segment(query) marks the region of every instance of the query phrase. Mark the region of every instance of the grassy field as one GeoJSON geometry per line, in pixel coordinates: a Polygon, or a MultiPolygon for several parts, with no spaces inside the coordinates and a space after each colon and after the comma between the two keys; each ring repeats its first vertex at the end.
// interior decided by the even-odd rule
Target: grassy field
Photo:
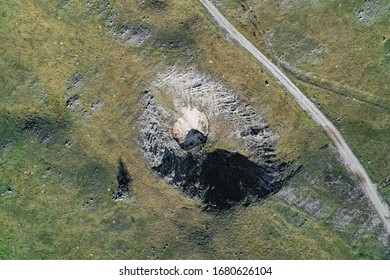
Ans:
{"type": "MultiPolygon", "coordinates": [[[[371,228],[365,223],[373,212],[364,197],[359,196],[346,205],[348,191],[359,190],[340,163],[321,131],[262,67],[236,45],[229,42],[196,1],[144,1],[143,6],[137,0],[111,1],[109,7],[102,1],[67,1],[24,0],[0,2],[0,259],[313,259],[389,258],[389,248],[377,240],[382,233],[380,226],[371,228]],[[292,161],[303,166],[302,171],[285,187],[299,193],[302,201],[318,199],[323,213],[319,216],[282,193],[247,208],[240,207],[221,213],[204,212],[200,201],[189,199],[163,181],[146,166],[137,142],[138,134],[137,119],[141,112],[139,101],[160,68],[171,65],[193,65],[240,93],[280,136],[278,155],[281,160],[292,161]],[[128,46],[108,33],[111,27],[107,20],[116,13],[119,26],[130,22],[144,25],[151,29],[152,36],[141,46],[128,46]],[[112,193],[118,189],[117,176],[120,159],[125,163],[133,179],[131,186],[132,201],[112,201],[112,193]],[[361,213],[347,225],[338,226],[337,217],[343,209],[349,213],[356,209],[361,213]],[[315,174],[316,181],[313,185],[306,174],[315,174]],[[352,235],[360,229],[360,234],[352,235]]],[[[366,117],[360,129],[355,106],[345,107],[340,125],[348,139],[355,135],[354,126],[362,137],[350,142],[362,159],[371,159],[373,167],[369,169],[376,179],[385,177],[386,162],[374,161],[384,149],[376,146],[369,152],[370,143],[361,146],[362,141],[379,141],[386,145],[386,133],[380,141],[369,135],[388,132],[384,117],[387,111],[375,110],[361,103],[361,110],[375,116],[379,123],[372,127],[373,118],[366,117]]],[[[308,91],[314,87],[329,116],[333,102],[345,102],[334,98],[326,105],[323,88],[301,83],[308,91]]],[[[232,9],[239,2],[230,2],[232,9]]]]}
{"type": "MultiPolygon", "coordinates": [[[[309,2],[298,0],[291,1],[227,0],[225,1],[215,1],[219,7],[241,32],[283,69],[308,97],[310,97],[340,130],[375,182],[379,183],[389,176],[390,127],[389,86],[390,74],[389,53],[389,1],[369,1],[357,0],[348,2],[335,0],[325,2],[315,1],[309,2]],[[361,9],[365,12],[362,16],[357,12],[361,9]]],[[[388,189],[383,189],[384,193],[388,193],[388,189]]]]}

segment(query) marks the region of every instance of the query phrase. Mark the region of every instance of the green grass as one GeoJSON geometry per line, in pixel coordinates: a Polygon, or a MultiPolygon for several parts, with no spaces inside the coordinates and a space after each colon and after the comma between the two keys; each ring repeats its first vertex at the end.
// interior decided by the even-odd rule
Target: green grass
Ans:
{"type": "MultiPolygon", "coordinates": [[[[376,232],[366,231],[364,243],[361,238],[352,242],[350,237],[359,224],[342,230],[335,228],[330,222],[345,199],[342,186],[336,193],[327,189],[326,174],[343,175],[350,191],[355,188],[346,171],[337,161],[333,150],[321,149],[327,142],[321,131],[262,67],[245,52],[229,42],[196,1],[145,1],[145,6],[140,6],[138,1],[112,1],[112,12],[118,12],[120,24],[126,24],[130,14],[132,22],[143,22],[152,29],[153,38],[141,47],[127,47],[108,34],[109,25],[106,21],[110,13],[100,10],[102,1],[93,1],[95,9],[89,11],[85,1],[55,1],[35,0],[1,3],[0,24],[0,196],[0,259],[219,259],[240,258],[245,259],[386,258],[386,250],[378,245],[376,232]],[[164,182],[146,166],[137,143],[138,131],[137,120],[141,112],[139,101],[144,91],[155,76],[155,70],[172,65],[188,65],[189,61],[236,91],[265,117],[271,128],[279,134],[278,158],[304,165],[300,175],[286,187],[303,188],[309,185],[303,174],[319,172],[320,181],[310,191],[310,195],[330,204],[330,211],[326,217],[319,219],[301,208],[275,197],[247,208],[238,207],[226,213],[203,213],[201,202],[189,199],[164,182]],[[131,187],[133,196],[132,203],[112,202],[112,192],[117,190],[116,179],[120,157],[125,162],[133,179],[131,187]],[[26,122],[38,119],[43,120],[42,130],[54,136],[45,142],[38,133],[25,130],[26,122]],[[73,108],[66,108],[66,101],[73,95],[79,95],[79,105],[73,108]],[[81,76],[81,85],[70,89],[71,80],[77,75],[81,76]],[[92,110],[91,105],[100,100],[105,102],[100,110],[92,110]],[[306,227],[296,227],[302,219],[308,221],[306,227]],[[67,140],[72,140],[72,147],[64,147],[67,140]],[[6,193],[10,186],[13,194],[6,193]]],[[[222,137],[211,145],[230,147],[222,137]]],[[[355,206],[364,213],[368,207],[364,200],[355,206]]],[[[172,101],[161,95],[167,107],[172,107],[172,101]]]]}
{"type": "MultiPolygon", "coordinates": [[[[265,52],[274,62],[280,63],[287,73],[300,87],[307,96],[314,98],[322,111],[333,121],[342,115],[342,122],[338,125],[346,139],[374,180],[378,182],[389,175],[388,167],[389,159],[388,153],[379,152],[387,149],[390,137],[389,130],[389,82],[388,43],[388,31],[389,19],[387,11],[368,23],[360,23],[355,16],[355,11],[363,5],[364,1],[359,0],[346,2],[337,0],[307,4],[298,0],[287,3],[279,1],[266,2],[255,0],[239,1],[227,0],[221,2],[220,7],[225,15],[261,50],[265,52]],[[327,50],[317,57],[318,61],[313,63],[311,51],[320,45],[327,50]],[[247,12],[251,7],[251,17],[247,12]]],[[[388,5],[387,1],[379,1],[380,5],[388,5]]]]}

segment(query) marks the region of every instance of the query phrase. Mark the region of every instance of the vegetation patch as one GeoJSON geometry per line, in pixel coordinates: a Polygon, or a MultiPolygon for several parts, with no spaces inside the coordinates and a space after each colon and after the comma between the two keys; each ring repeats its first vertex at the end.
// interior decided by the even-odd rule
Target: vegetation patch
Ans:
{"type": "Polygon", "coordinates": [[[156,47],[165,49],[170,50],[186,50],[193,49],[196,45],[193,39],[187,30],[183,28],[176,29],[168,29],[160,31],[156,36],[154,43],[156,47]]]}
{"type": "Polygon", "coordinates": [[[167,8],[168,6],[168,1],[166,0],[139,0],[140,6],[143,7],[155,10],[163,10],[167,8]]]}

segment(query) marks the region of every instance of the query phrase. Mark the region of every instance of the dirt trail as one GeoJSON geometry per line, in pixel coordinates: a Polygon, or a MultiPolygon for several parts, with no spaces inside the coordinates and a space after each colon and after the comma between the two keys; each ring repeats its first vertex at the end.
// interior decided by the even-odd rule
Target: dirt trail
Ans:
{"type": "Polygon", "coordinates": [[[256,58],[263,66],[267,68],[276,79],[280,81],[285,88],[291,93],[296,101],[311,117],[315,121],[322,127],[330,140],[337,149],[343,161],[346,165],[355,175],[370,201],[371,201],[375,209],[387,230],[390,234],[390,212],[388,206],[380,198],[375,185],[370,179],[365,170],[357,158],[353,153],[337,129],[325,116],[292,82],[280,69],[269,60],[230,23],[209,0],[199,0],[212,16],[219,26],[223,29],[244,48],[256,58]]]}

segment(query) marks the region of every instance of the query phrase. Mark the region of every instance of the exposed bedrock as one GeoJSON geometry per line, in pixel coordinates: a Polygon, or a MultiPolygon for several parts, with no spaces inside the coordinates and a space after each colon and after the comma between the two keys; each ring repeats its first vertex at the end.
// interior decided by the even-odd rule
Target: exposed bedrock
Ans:
{"type": "Polygon", "coordinates": [[[145,159],[151,168],[159,174],[169,183],[190,197],[202,199],[205,203],[207,209],[228,209],[236,203],[248,204],[260,200],[281,188],[286,181],[295,173],[288,164],[277,161],[275,151],[278,137],[267,125],[265,121],[257,114],[249,104],[240,99],[236,93],[205,75],[200,74],[195,70],[178,71],[174,68],[159,75],[149,90],[145,92],[143,103],[144,111],[139,120],[140,135],[139,140],[145,159]],[[219,147],[225,143],[234,143],[234,149],[229,150],[219,147]],[[167,96],[171,97],[173,106],[167,106],[167,96]],[[236,151],[245,151],[245,155],[241,153],[236,151]]]}

